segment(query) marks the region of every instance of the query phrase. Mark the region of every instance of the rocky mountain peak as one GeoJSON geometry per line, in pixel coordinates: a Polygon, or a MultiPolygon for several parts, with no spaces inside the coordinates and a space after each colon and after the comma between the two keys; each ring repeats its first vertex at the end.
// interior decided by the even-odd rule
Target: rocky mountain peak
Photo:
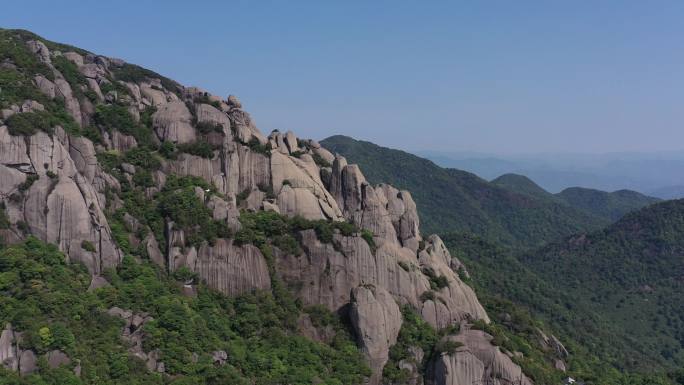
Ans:
{"type": "MultiPolygon", "coordinates": [[[[2,37],[12,48],[2,60],[3,70],[21,81],[1,96],[2,118],[0,122],[0,196],[9,225],[0,234],[10,244],[31,235],[58,246],[73,261],[82,262],[95,277],[118,264],[127,253],[146,257],[171,272],[184,268],[196,274],[208,286],[231,296],[257,290],[268,290],[282,280],[304,305],[322,305],[334,312],[352,311],[351,321],[373,371],[370,383],[379,385],[390,347],[395,343],[402,323],[401,306],[409,306],[434,328],[443,329],[455,324],[490,319],[471,288],[460,279],[449,253],[437,235],[425,237],[420,233],[418,212],[410,193],[385,184],[371,186],[358,166],[323,148],[317,141],[298,138],[293,132],[263,134],[235,95],[223,99],[196,87],[187,87],[136,65],[50,42],[15,31],[2,30],[2,37]],[[294,231],[292,236],[272,223],[294,231]]],[[[460,375],[452,369],[478,366],[482,377],[501,376],[492,381],[514,381],[507,373],[520,374],[504,354],[480,354],[482,342],[464,363],[457,356],[437,362],[440,384],[453,384],[460,375]],[[506,370],[489,370],[504,365],[506,370]]]]}

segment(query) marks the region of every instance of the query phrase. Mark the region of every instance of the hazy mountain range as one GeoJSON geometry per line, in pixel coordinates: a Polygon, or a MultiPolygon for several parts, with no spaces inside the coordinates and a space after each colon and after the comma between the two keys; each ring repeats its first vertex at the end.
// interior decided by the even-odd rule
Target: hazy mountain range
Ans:
{"type": "Polygon", "coordinates": [[[499,155],[465,152],[415,151],[418,155],[428,158],[441,166],[461,169],[474,173],[483,178],[491,180],[503,174],[512,173],[525,175],[550,192],[559,192],[566,188],[579,186],[607,191],[626,189],[634,190],[644,194],[664,199],[684,198],[684,180],[682,172],[684,168],[684,152],[646,153],[566,154],[553,154],[499,155]]]}

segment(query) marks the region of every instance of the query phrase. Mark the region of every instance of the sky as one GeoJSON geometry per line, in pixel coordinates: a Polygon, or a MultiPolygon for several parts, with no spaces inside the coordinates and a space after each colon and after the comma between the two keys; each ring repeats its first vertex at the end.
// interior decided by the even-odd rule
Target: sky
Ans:
{"type": "Polygon", "coordinates": [[[684,1],[421,1],[170,1],[122,0],[103,2],[33,0],[28,7],[24,1],[5,1],[0,16],[0,28],[26,28],[48,39],[69,44],[138,64],[188,85],[198,86],[220,96],[237,95],[263,132],[291,130],[301,137],[320,139],[339,133],[387,146],[409,150],[470,151],[502,154],[519,153],[581,153],[682,151],[684,147],[684,1]]]}

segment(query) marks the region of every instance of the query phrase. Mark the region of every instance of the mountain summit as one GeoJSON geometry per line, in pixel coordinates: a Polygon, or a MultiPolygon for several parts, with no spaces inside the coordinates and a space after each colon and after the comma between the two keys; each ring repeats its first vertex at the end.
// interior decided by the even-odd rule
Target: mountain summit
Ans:
{"type": "Polygon", "coordinates": [[[416,206],[410,193],[385,184],[371,185],[359,166],[333,154],[313,140],[298,139],[293,132],[263,134],[235,96],[221,98],[196,87],[186,87],[153,72],[120,60],[48,41],[26,31],[2,30],[0,34],[0,108],[0,186],[2,238],[12,246],[1,253],[2,283],[12,301],[1,303],[3,328],[0,353],[5,366],[24,375],[67,378],[73,383],[114,383],[117,378],[168,379],[187,377],[190,383],[211,383],[210,376],[233,376],[229,383],[361,383],[364,376],[371,385],[399,377],[415,383],[429,381],[436,384],[471,383],[478,381],[532,383],[510,356],[489,342],[493,337],[473,325],[487,325],[490,319],[471,288],[462,281],[464,267],[452,257],[437,235],[422,236],[416,206]],[[248,314],[272,302],[271,325],[247,333],[247,324],[269,323],[260,318],[249,322],[248,314]],[[274,338],[288,344],[301,355],[292,356],[274,347],[265,349],[274,338]],[[54,295],[90,310],[66,309],[54,295]],[[360,364],[350,366],[359,354],[371,370],[360,364]],[[102,328],[100,342],[95,341],[94,327],[102,328]],[[334,328],[345,318],[350,329],[334,328]],[[424,331],[421,338],[410,333],[417,327],[424,331]],[[236,324],[216,316],[237,317],[236,324]],[[359,350],[344,343],[352,337],[359,350]],[[267,296],[255,303],[251,295],[267,296]]]}

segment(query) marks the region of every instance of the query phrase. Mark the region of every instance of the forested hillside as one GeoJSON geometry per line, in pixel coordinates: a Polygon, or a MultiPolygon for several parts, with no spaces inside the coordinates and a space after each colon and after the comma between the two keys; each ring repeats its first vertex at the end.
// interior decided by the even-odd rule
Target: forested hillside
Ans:
{"type": "Polygon", "coordinates": [[[660,201],[660,199],[647,196],[631,190],[620,190],[613,192],[607,192],[596,190],[576,187],[566,189],[557,194],[557,196],[572,206],[590,213],[615,221],[628,213],[649,205],[660,201]]]}
{"type": "MultiPolygon", "coordinates": [[[[627,332],[637,346],[655,360],[675,366],[684,366],[684,241],[684,200],[674,200],[655,204],[639,211],[628,214],[615,224],[602,231],[575,236],[523,255],[520,260],[541,277],[556,282],[555,286],[566,293],[572,293],[575,303],[602,313],[606,320],[627,332]]],[[[636,360],[632,364],[639,365],[640,361],[636,360]]]]}
{"type": "Polygon", "coordinates": [[[505,174],[491,181],[492,183],[514,192],[531,196],[537,198],[566,204],[574,208],[582,211],[592,216],[601,218],[606,221],[614,222],[626,214],[641,208],[660,201],[660,199],[652,197],[630,190],[620,190],[612,192],[607,192],[593,189],[578,187],[568,188],[556,194],[549,193],[525,176],[514,174],[505,174]]]}

